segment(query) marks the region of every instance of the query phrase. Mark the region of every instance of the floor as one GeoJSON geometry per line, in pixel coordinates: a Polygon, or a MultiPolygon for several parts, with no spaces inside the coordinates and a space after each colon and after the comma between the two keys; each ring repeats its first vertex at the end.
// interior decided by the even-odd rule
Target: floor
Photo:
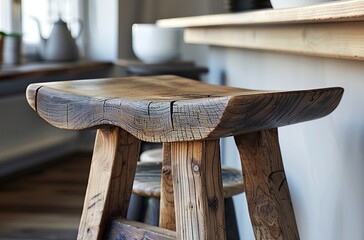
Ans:
{"type": "Polygon", "coordinates": [[[91,159],[91,154],[85,153],[80,153],[62,158],[62,161],[57,161],[17,177],[6,181],[0,184],[0,240],[46,240],[72,240],[76,239],[78,224],[80,220],[83,202],[91,159]]]}

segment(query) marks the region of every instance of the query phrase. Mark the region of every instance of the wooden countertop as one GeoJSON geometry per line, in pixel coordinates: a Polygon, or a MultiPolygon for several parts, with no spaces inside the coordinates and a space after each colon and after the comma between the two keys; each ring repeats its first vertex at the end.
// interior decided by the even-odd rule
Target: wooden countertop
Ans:
{"type": "Polygon", "coordinates": [[[186,28],[197,27],[227,26],[246,25],[279,24],[317,23],[356,21],[364,21],[364,0],[342,0],[340,1],[336,1],[304,7],[283,9],[272,9],[235,13],[208,15],[157,20],[157,24],[162,27],[186,28]]]}
{"type": "Polygon", "coordinates": [[[82,71],[95,70],[107,67],[112,66],[112,62],[90,61],[79,61],[77,62],[51,63],[43,62],[32,63],[28,63],[17,65],[0,65],[0,81],[4,80],[8,80],[16,78],[32,77],[41,77],[45,75],[51,74],[62,73],[69,73],[82,71]]]}
{"type": "Polygon", "coordinates": [[[218,46],[282,52],[297,54],[325,57],[358,60],[364,60],[364,0],[342,0],[299,8],[281,9],[277,10],[273,9],[236,13],[211,15],[158,20],[157,25],[164,27],[181,27],[185,28],[184,39],[186,43],[211,45],[218,46]]]}

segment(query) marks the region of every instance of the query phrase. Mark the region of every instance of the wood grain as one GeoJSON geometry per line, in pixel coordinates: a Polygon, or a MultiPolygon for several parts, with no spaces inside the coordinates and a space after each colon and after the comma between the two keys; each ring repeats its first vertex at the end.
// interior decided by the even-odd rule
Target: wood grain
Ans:
{"type": "Polygon", "coordinates": [[[175,215],[174,197],[173,184],[173,179],[171,161],[171,147],[170,143],[163,143],[163,158],[161,175],[160,194],[160,214],[159,225],[160,227],[174,231],[176,230],[175,215]]]}
{"type": "Polygon", "coordinates": [[[209,140],[205,141],[183,142],[172,143],[171,147],[174,193],[174,199],[176,208],[176,217],[177,239],[189,239],[222,240],[226,238],[224,212],[224,203],[222,187],[220,159],[219,140],[209,140]]]}
{"type": "Polygon", "coordinates": [[[317,89],[313,90],[280,92],[251,90],[221,86],[217,86],[173,76],[155,76],[153,77],[138,77],[73,81],[50,83],[31,84],[27,90],[27,98],[30,105],[36,110],[39,115],[51,124],[60,128],[76,130],[106,125],[114,125],[124,129],[141,140],[156,142],[168,142],[213,139],[292,124],[322,117],[333,111],[339,103],[344,90],[340,88],[317,89]]]}
{"type": "Polygon", "coordinates": [[[184,28],[189,27],[216,26],[247,25],[278,24],[307,23],[337,22],[352,21],[364,21],[364,2],[361,0],[350,0],[348,1],[336,1],[304,7],[283,9],[273,9],[235,13],[197,16],[178,18],[158,20],[157,24],[162,27],[184,28]]]}
{"type": "Polygon", "coordinates": [[[137,162],[139,155],[140,141],[122,129],[115,127],[106,128],[98,129],[96,139],[92,161],[88,185],[84,203],[83,211],[77,239],[91,240],[102,239],[104,233],[104,229],[109,218],[113,216],[126,216],[128,206],[132,188],[137,162]]]}
{"type": "Polygon", "coordinates": [[[273,129],[237,136],[235,139],[240,155],[244,177],[246,196],[251,220],[256,239],[261,240],[271,239],[282,240],[294,240],[299,239],[299,236],[287,182],[282,161],[278,138],[277,129],[273,129]]]}
{"type": "Polygon", "coordinates": [[[186,43],[203,44],[226,47],[233,47],[249,49],[264,50],[306,55],[349,59],[360,60],[364,60],[364,47],[362,43],[364,40],[364,22],[346,22],[342,23],[308,24],[256,26],[235,26],[200,28],[190,28],[186,29],[184,38],[186,43]]]}
{"type": "MultiPolygon", "coordinates": [[[[162,162],[138,162],[137,169],[134,181],[133,189],[133,193],[139,196],[149,197],[156,198],[161,198],[161,178],[163,177],[162,162]]],[[[226,166],[222,166],[222,171],[221,171],[223,186],[223,192],[224,198],[229,198],[241,193],[244,191],[244,187],[243,183],[242,174],[240,170],[234,169],[226,166]]],[[[167,188],[169,193],[172,194],[173,192],[173,183],[169,183],[167,188]]],[[[171,174],[172,170],[168,168],[164,168],[166,174],[171,174]]],[[[168,193],[169,199],[169,203],[173,205],[173,194],[171,197],[168,193]]]]}
{"type": "Polygon", "coordinates": [[[145,224],[124,219],[113,219],[111,223],[110,229],[105,239],[106,240],[118,240],[125,239],[130,240],[128,239],[139,240],[176,240],[176,232],[152,226],[145,224]]]}

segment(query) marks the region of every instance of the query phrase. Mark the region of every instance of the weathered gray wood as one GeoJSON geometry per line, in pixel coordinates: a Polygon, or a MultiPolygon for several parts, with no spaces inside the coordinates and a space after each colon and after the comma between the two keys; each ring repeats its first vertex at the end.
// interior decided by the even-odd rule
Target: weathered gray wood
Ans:
{"type": "Polygon", "coordinates": [[[89,178],[77,240],[97,240],[102,239],[107,221],[114,216],[119,216],[126,217],[129,202],[136,168],[137,161],[139,156],[140,141],[122,129],[115,127],[109,128],[98,129],[97,133],[89,178]]]}
{"type": "Polygon", "coordinates": [[[172,231],[165,229],[160,228],[137,222],[132,221],[124,219],[113,219],[111,223],[110,228],[106,237],[105,240],[127,240],[131,239],[136,240],[176,240],[176,233],[172,231]]]}
{"type": "MultiPolygon", "coordinates": [[[[138,165],[133,187],[133,193],[141,196],[148,197],[161,198],[161,190],[162,162],[139,162],[138,165]]],[[[241,171],[236,169],[231,168],[226,166],[222,166],[221,175],[222,173],[223,190],[224,198],[229,198],[240,193],[244,192],[244,186],[241,171]]],[[[166,170],[167,174],[171,174],[170,170],[166,170]]],[[[169,202],[173,201],[173,199],[170,199],[169,202]]],[[[169,191],[172,190],[168,187],[169,191]]],[[[172,194],[174,192],[169,192],[172,194]]]]}
{"type": "Polygon", "coordinates": [[[270,239],[285,240],[298,240],[299,236],[286,178],[282,161],[278,138],[277,129],[273,129],[237,136],[235,138],[240,155],[244,177],[245,188],[250,217],[255,235],[257,240],[266,240],[270,239]]]}
{"type": "Polygon", "coordinates": [[[322,117],[333,111],[338,104],[343,93],[343,89],[335,88],[285,92],[259,91],[212,85],[173,76],[157,76],[155,77],[133,77],[121,79],[104,79],[32,84],[27,88],[27,98],[29,103],[38,113],[44,119],[56,127],[77,130],[103,125],[112,125],[120,127],[142,140],[156,142],[165,142],[186,141],[216,138],[283,126],[322,117]]]}
{"type": "Polygon", "coordinates": [[[176,215],[177,238],[185,240],[189,239],[200,240],[222,240],[226,238],[224,211],[224,203],[222,187],[220,159],[219,140],[209,140],[205,141],[181,142],[172,143],[171,146],[174,192],[174,196],[176,215]]]}

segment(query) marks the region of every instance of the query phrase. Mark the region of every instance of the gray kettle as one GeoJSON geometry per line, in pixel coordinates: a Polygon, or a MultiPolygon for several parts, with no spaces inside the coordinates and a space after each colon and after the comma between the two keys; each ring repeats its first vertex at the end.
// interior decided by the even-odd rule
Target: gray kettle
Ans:
{"type": "Polygon", "coordinates": [[[54,23],[53,28],[50,34],[48,39],[46,39],[42,36],[40,24],[37,18],[32,18],[37,22],[40,38],[41,40],[38,53],[43,60],[50,61],[60,61],[58,62],[66,61],[73,61],[78,60],[79,56],[78,48],[76,43],[76,39],[81,35],[82,29],[82,23],[79,19],[80,28],[79,32],[76,38],[73,38],[71,33],[68,28],[67,24],[60,18],[57,22],[54,23]]]}

